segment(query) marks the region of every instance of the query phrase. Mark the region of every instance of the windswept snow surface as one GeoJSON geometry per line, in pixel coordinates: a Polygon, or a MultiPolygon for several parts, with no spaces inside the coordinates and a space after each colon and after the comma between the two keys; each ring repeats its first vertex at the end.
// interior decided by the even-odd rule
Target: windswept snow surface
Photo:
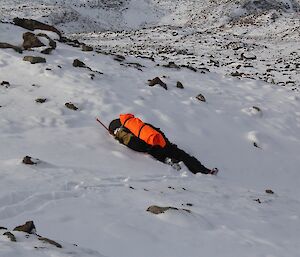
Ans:
{"type": "MultiPolygon", "coordinates": [[[[89,250],[57,250],[39,255],[31,241],[18,243],[6,241],[0,236],[0,257],[15,256],[88,256],[129,257],[197,257],[201,256],[244,257],[295,257],[299,256],[300,217],[299,160],[300,144],[300,103],[299,92],[258,81],[228,77],[212,73],[203,74],[183,68],[179,70],[164,68],[149,60],[129,57],[120,65],[113,56],[81,51],[76,48],[59,43],[57,49],[49,56],[40,54],[38,49],[19,54],[10,49],[0,49],[0,81],[10,81],[10,87],[0,86],[0,226],[11,228],[28,220],[34,220],[38,233],[62,243],[67,242],[89,250]],[[169,166],[156,161],[147,155],[132,151],[114,140],[94,119],[99,116],[106,125],[120,113],[130,112],[163,130],[172,142],[199,158],[206,166],[220,168],[218,176],[191,174],[183,164],[179,172],[169,166]],[[151,205],[170,206],[188,209],[192,212],[171,210],[157,216],[145,211],[151,205]],[[84,62],[94,70],[104,72],[91,79],[91,70],[72,67],[72,61],[77,58],[84,62]],[[25,55],[36,55],[46,57],[47,63],[33,65],[22,60],[25,55]],[[158,86],[148,87],[147,80],[159,76],[169,85],[167,91],[158,86]],[[22,158],[27,155],[40,159],[40,163],[30,166],[22,164],[22,158]],[[79,107],[78,111],[69,110],[64,105],[69,101],[79,107]],[[141,72],[127,63],[138,63],[144,66],[141,72]],[[208,102],[200,102],[195,97],[200,93],[204,95],[208,102]],[[35,102],[35,98],[48,98],[42,105],[35,102]],[[176,81],[182,81],[184,89],[176,88],[176,81]],[[265,193],[266,188],[273,190],[274,194],[265,193]]],[[[21,44],[23,29],[0,23],[0,37],[3,42],[21,44]]]]}

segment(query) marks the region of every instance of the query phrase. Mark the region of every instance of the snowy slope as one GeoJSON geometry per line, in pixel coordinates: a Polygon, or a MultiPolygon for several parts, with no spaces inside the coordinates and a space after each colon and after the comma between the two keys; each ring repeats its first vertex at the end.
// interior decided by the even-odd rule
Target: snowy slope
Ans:
{"type": "MultiPolygon", "coordinates": [[[[19,54],[11,50],[0,49],[0,81],[9,81],[10,87],[0,86],[0,180],[0,225],[11,229],[17,224],[22,224],[27,220],[34,220],[38,233],[64,244],[77,244],[80,249],[65,252],[65,248],[48,252],[48,256],[98,256],[148,257],[250,256],[298,256],[300,251],[299,241],[300,227],[299,219],[300,207],[299,197],[300,105],[299,92],[258,81],[228,77],[212,73],[194,72],[186,68],[176,69],[165,68],[150,60],[127,56],[124,62],[115,61],[114,56],[93,52],[83,52],[78,49],[57,42],[59,47],[50,55],[43,55],[37,49],[19,54]],[[145,155],[134,152],[116,142],[95,120],[96,115],[106,124],[123,112],[132,112],[146,121],[160,127],[172,141],[201,160],[207,167],[218,167],[221,171],[218,176],[192,175],[182,163],[182,171],[177,171],[145,155]],[[191,210],[170,210],[163,214],[155,215],[146,211],[150,205],[170,206],[191,210]],[[33,65],[22,60],[25,55],[44,56],[48,63],[33,65]],[[159,76],[169,85],[167,91],[158,86],[148,87],[147,80],[159,76]],[[72,61],[77,58],[103,74],[72,66],[72,61]],[[41,161],[35,166],[23,165],[22,160],[27,154],[41,161]],[[67,102],[73,102],[79,109],[75,111],[65,108],[67,102]],[[200,93],[204,95],[208,102],[200,102],[195,97],[200,93]],[[47,98],[46,102],[41,104],[34,102],[38,98],[47,98]],[[185,89],[176,88],[176,81],[181,81],[185,89]],[[140,63],[142,71],[136,68],[132,63],[140,63]],[[266,194],[265,189],[272,189],[275,194],[266,194]]],[[[16,243],[10,242],[0,237],[0,256],[39,256],[32,242],[16,243]]],[[[0,23],[0,37],[3,42],[21,45],[23,29],[0,23]]]]}

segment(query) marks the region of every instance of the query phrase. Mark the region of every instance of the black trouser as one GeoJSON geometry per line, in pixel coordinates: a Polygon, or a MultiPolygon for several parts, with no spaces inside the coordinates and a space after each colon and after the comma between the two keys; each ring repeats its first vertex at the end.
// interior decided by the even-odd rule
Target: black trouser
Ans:
{"type": "Polygon", "coordinates": [[[201,173],[207,174],[211,171],[209,169],[202,165],[200,161],[195,158],[195,157],[191,156],[181,149],[178,148],[176,144],[168,143],[164,148],[156,147],[149,148],[147,152],[151,155],[156,159],[162,162],[164,162],[167,157],[172,159],[174,161],[172,162],[177,162],[182,161],[187,167],[191,172],[195,174],[200,172],[201,173]]]}

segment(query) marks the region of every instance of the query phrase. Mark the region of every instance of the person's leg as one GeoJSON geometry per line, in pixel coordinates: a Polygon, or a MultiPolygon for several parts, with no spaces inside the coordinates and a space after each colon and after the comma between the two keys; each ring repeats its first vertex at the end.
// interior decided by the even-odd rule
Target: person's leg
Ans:
{"type": "Polygon", "coordinates": [[[191,172],[195,174],[200,172],[201,173],[208,174],[211,172],[210,169],[209,169],[202,165],[200,161],[195,158],[196,157],[191,156],[181,149],[178,148],[177,145],[173,144],[168,144],[170,145],[166,146],[165,153],[166,156],[179,161],[183,161],[183,162],[191,172]]]}

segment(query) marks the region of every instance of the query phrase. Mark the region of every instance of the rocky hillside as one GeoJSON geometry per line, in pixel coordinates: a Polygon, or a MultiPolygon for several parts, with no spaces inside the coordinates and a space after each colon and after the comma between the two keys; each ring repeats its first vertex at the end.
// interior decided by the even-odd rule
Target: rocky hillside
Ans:
{"type": "Polygon", "coordinates": [[[155,54],[157,44],[163,44],[155,56],[146,53],[137,57],[128,54],[116,55],[101,47],[95,48],[68,38],[54,27],[37,21],[15,18],[13,24],[0,22],[0,248],[0,257],[38,257],[42,256],[73,257],[122,257],[197,257],[201,256],[224,257],[283,256],[298,257],[300,250],[299,241],[300,207],[299,170],[300,98],[295,86],[283,87],[261,81],[243,78],[246,69],[263,69],[262,63],[279,66],[276,71],[268,70],[277,79],[284,78],[281,69],[285,69],[296,76],[299,68],[293,66],[292,60],[298,61],[298,51],[288,54],[295,47],[287,41],[281,41],[280,50],[285,58],[275,63],[267,61],[271,56],[265,49],[272,50],[272,44],[263,45],[251,39],[232,38],[225,32],[219,35],[211,30],[203,32],[187,27],[162,26],[129,32],[78,35],[87,41],[105,35],[124,35],[121,41],[110,42],[120,49],[123,41],[124,51],[131,51],[127,42],[146,38],[155,54]],[[181,161],[178,170],[147,155],[133,151],[118,143],[96,120],[97,116],[106,125],[120,113],[131,113],[162,129],[171,141],[198,159],[209,168],[218,167],[220,171],[217,176],[191,173],[181,161]],[[226,76],[209,71],[224,67],[219,48],[228,55],[228,63],[233,56],[239,60],[230,64],[239,73],[226,76]],[[32,227],[35,223],[37,230],[21,231],[21,227],[32,227]],[[215,52],[213,56],[206,56],[208,49],[215,52]],[[227,46],[223,50],[224,38],[227,46]],[[169,61],[177,57],[176,63],[169,61]],[[197,64],[202,58],[203,65],[197,64]],[[173,41],[175,46],[167,44],[173,41]]]}

